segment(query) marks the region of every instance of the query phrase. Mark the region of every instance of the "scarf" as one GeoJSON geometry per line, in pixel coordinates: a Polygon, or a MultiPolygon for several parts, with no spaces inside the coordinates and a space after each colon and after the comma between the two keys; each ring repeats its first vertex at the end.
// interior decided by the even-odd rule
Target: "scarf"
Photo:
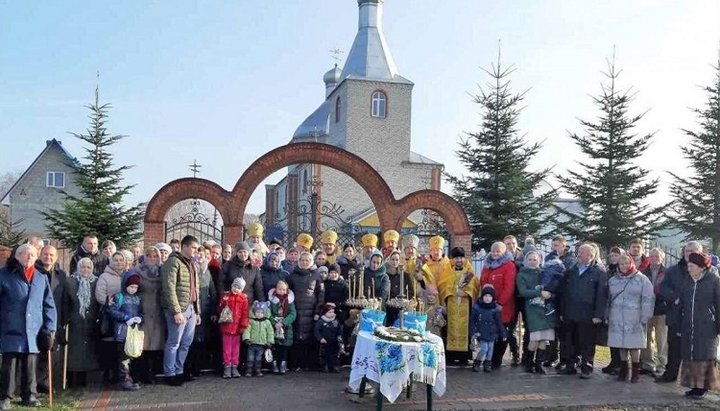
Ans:
{"type": "Polygon", "coordinates": [[[276,294],[272,295],[277,299],[278,308],[279,306],[277,316],[285,317],[287,315],[289,302],[288,301],[289,297],[289,293],[285,293],[287,294],[281,296],[281,295],[276,294]]]}
{"type": "Polygon", "coordinates": [[[630,275],[635,273],[637,270],[636,271],[636,266],[634,261],[631,257],[628,261],[629,265],[626,271],[623,272],[623,271],[618,268],[619,273],[624,277],[630,276],[630,275]]]}
{"type": "Polygon", "coordinates": [[[96,276],[91,274],[88,278],[83,278],[78,270],[73,277],[78,281],[78,287],[77,296],[79,303],[79,314],[84,320],[86,311],[90,305],[91,297],[91,285],[97,280],[96,276]]]}
{"type": "Polygon", "coordinates": [[[513,256],[508,250],[506,252],[496,259],[495,259],[490,255],[486,257],[485,264],[489,269],[496,269],[510,261],[515,261],[513,256]]]}

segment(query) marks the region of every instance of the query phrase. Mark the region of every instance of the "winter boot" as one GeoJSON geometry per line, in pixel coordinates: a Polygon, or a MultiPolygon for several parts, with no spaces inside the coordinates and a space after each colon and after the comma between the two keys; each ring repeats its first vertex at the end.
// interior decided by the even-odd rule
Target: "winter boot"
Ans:
{"type": "Polygon", "coordinates": [[[546,372],[543,367],[543,363],[545,356],[545,350],[539,350],[539,348],[536,352],[534,368],[534,372],[537,374],[545,375],[547,373],[546,372]]]}
{"type": "Polygon", "coordinates": [[[232,366],[228,365],[225,365],[223,371],[222,378],[224,379],[228,379],[232,378],[232,375],[231,370],[232,366]]]}
{"type": "Polygon", "coordinates": [[[231,366],[230,369],[231,374],[231,378],[240,378],[241,376],[241,374],[237,366],[231,366]]]}
{"type": "Polygon", "coordinates": [[[511,361],[511,365],[512,367],[516,367],[520,365],[521,364],[520,360],[520,356],[517,350],[515,350],[511,352],[512,359],[511,361]]]}
{"type": "Polygon", "coordinates": [[[492,365],[490,360],[487,360],[483,361],[483,372],[488,373],[490,373],[492,370],[492,365]]]}
{"type": "Polygon", "coordinates": [[[130,378],[126,379],[120,383],[120,388],[125,391],[136,391],[140,389],[139,385],[134,383],[130,378]]]}
{"type": "Polygon", "coordinates": [[[633,362],[632,364],[631,375],[631,383],[637,383],[639,382],[640,370],[640,364],[638,361],[637,363],[633,362]]]}
{"type": "Polygon", "coordinates": [[[246,364],[246,370],[244,376],[247,377],[252,377],[253,375],[253,364],[248,361],[246,364]]]}
{"type": "Polygon", "coordinates": [[[529,350],[528,354],[528,358],[526,363],[525,364],[525,372],[530,373],[534,373],[535,369],[535,359],[534,361],[535,356],[535,352],[529,350]]]}
{"type": "Polygon", "coordinates": [[[473,362],[472,371],[473,372],[479,372],[480,370],[481,365],[481,361],[480,360],[476,360],[473,362]]]}
{"type": "Polygon", "coordinates": [[[262,373],[261,366],[261,360],[256,360],[255,363],[255,375],[258,377],[264,377],[264,374],[262,373]]]}
{"type": "Polygon", "coordinates": [[[617,379],[619,381],[627,381],[628,373],[628,363],[627,361],[623,361],[620,365],[620,366],[617,379]]]}
{"type": "Polygon", "coordinates": [[[273,361],[272,364],[272,373],[277,374],[279,373],[279,368],[277,362],[278,361],[273,361]]]}
{"type": "Polygon", "coordinates": [[[286,374],[288,369],[287,368],[287,363],[286,361],[282,361],[280,364],[280,366],[279,371],[281,375],[282,375],[286,374]]]}

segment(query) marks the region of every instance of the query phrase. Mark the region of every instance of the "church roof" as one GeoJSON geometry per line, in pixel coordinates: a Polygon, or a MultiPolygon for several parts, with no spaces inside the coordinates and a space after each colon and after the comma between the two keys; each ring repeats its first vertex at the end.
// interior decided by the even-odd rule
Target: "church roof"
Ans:
{"type": "Polygon", "coordinates": [[[421,164],[442,165],[442,164],[435,161],[418,153],[411,151],[410,152],[409,163],[421,164]]]}
{"type": "Polygon", "coordinates": [[[342,71],[341,80],[348,78],[400,82],[412,84],[410,81],[400,76],[382,31],[382,10],[384,0],[358,0],[359,10],[359,23],[358,31],[342,71]]]}
{"type": "Polygon", "coordinates": [[[330,100],[325,100],[315,111],[302,122],[293,135],[293,140],[300,138],[305,138],[325,136],[329,134],[329,123],[331,108],[330,100]]]}

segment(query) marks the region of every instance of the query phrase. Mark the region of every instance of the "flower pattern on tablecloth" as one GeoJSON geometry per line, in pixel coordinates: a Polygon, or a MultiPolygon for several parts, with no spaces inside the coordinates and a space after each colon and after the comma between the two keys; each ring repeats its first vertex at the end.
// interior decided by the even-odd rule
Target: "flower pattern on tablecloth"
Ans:
{"type": "Polygon", "coordinates": [[[421,349],[419,357],[419,361],[426,367],[436,369],[438,364],[437,363],[437,353],[434,347],[431,343],[421,343],[421,349]]]}
{"type": "Polygon", "coordinates": [[[376,356],[379,364],[379,372],[381,375],[397,371],[405,367],[405,364],[402,347],[398,344],[394,344],[382,341],[378,341],[375,345],[376,356]]]}

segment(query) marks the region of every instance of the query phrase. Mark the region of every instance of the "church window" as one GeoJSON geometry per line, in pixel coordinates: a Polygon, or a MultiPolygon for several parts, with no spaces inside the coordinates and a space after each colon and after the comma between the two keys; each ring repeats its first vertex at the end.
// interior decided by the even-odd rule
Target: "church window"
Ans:
{"type": "Polygon", "coordinates": [[[386,95],[382,90],[373,92],[371,100],[372,104],[371,113],[372,117],[385,118],[387,113],[387,99],[386,95]]]}
{"type": "Polygon", "coordinates": [[[308,180],[307,169],[305,169],[304,168],[303,173],[302,193],[307,195],[307,191],[308,183],[307,185],[308,180]]]}
{"type": "Polygon", "coordinates": [[[55,172],[51,171],[47,173],[47,177],[46,186],[53,188],[65,188],[65,172],[55,172]]]}
{"type": "Polygon", "coordinates": [[[335,107],[335,121],[336,123],[339,122],[340,118],[341,104],[340,96],[336,98],[335,107]]]}

